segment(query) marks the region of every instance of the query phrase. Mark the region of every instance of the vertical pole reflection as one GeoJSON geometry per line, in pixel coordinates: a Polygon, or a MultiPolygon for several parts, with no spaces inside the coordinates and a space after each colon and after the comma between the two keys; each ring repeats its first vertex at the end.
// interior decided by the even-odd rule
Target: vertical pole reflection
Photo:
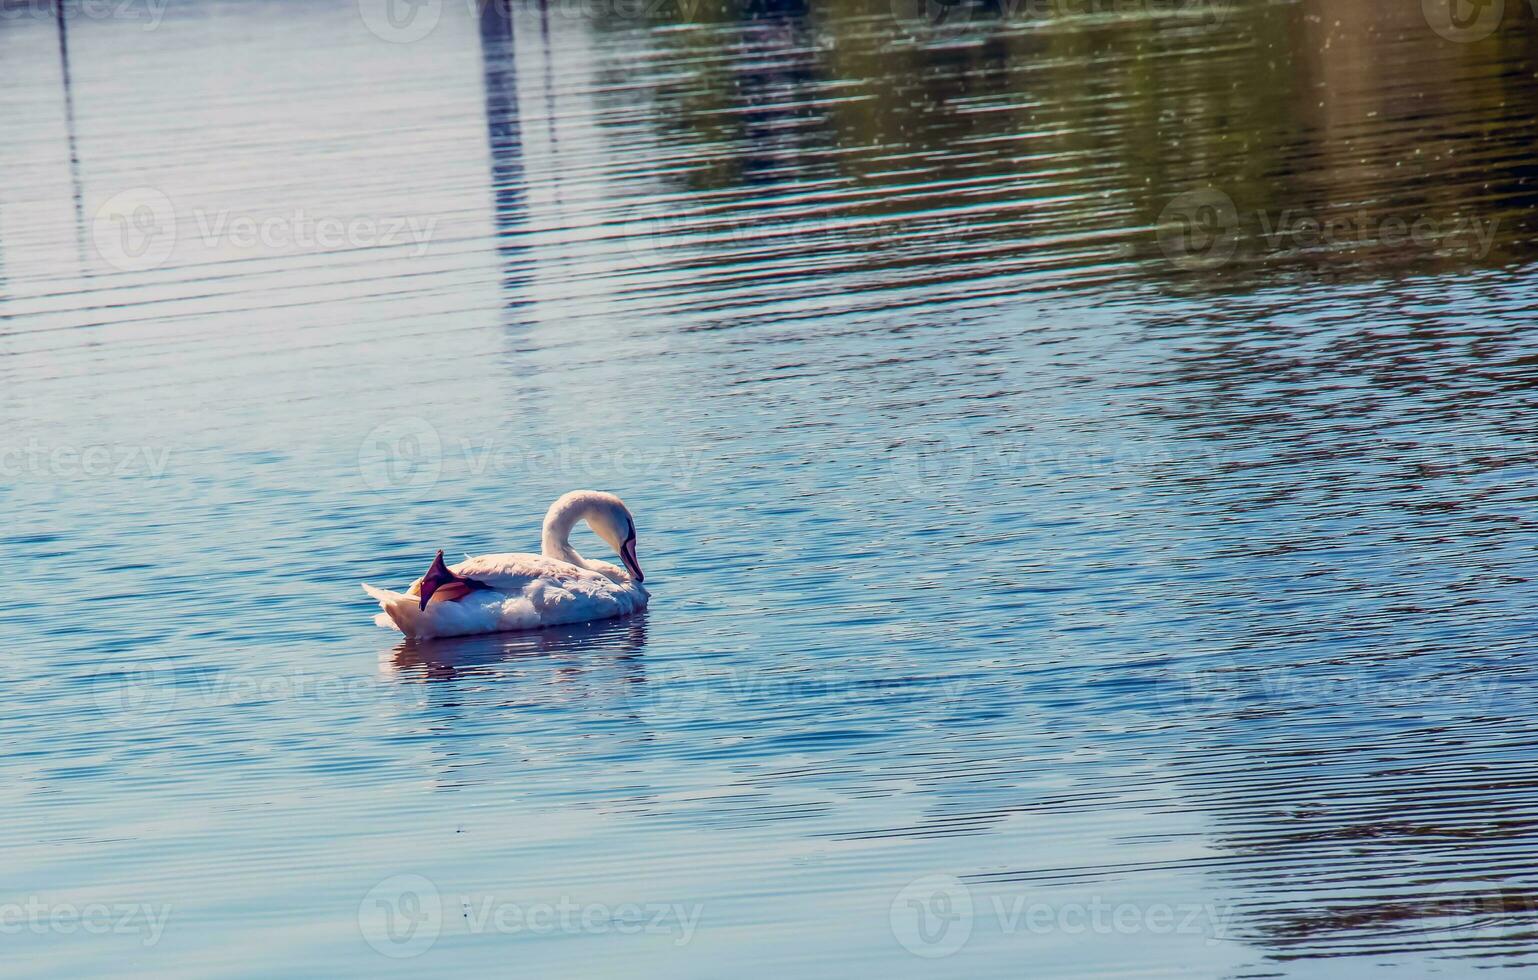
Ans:
{"type": "Polygon", "coordinates": [[[4,204],[0,201],[0,323],[4,322],[8,317],[5,306],[7,295],[7,287],[4,242],[4,204]]]}
{"type": "Polygon", "coordinates": [[[55,16],[61,67],[66,133],[75,217],[75,229],[77,244],[77,254],[82,272],[86,266],[85,237],[82,190],[75,127],[75,120],[68,43],[66,9],[65,0],[55,0],[55,16]]]}
{"type": "Polygon", "coordinates": [[[527,223],[527,209],[523,142],[519,113],[512,0],[480,0],[479,30],[483,65],[484,92],[494,213],[493,220],[506,310],[526,306],[523,289],[531,279],[529,249],[519,238],[527,223]]]}

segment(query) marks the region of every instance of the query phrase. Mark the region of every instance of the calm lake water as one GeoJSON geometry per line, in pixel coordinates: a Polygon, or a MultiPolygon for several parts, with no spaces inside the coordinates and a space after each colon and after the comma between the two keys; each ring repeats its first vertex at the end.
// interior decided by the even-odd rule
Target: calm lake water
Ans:
{"type": "Polygon", "coordinates": [[[1534,570],[1538,12],[1514,0],[1466,10],[1402,2],[917,4],[556,3],[480,11],[462,2],[71,2],[65,14],[13,0],[0,11],[0,414],[0,561],[13,597],[4,625],[1,934],[8,975],[659,976],[1360,977],[1389,966],[1418,977],[1538,969],[1538,712],[1534,570]],[[378,628],[358,582],[405,586],[434,554],[536,549],[544,507],[563,490],[617,490],[636,512],[651,609],[588,628],[417,644],[378,628]]]}

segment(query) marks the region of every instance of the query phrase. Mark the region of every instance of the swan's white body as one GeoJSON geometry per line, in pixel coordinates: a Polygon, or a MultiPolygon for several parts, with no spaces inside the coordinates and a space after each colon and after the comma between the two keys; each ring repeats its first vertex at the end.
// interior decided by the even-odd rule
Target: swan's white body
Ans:
{"type": "Polygon", "coordinates": [[[619,497],[594,491],[574,491],[557,500],[546,514],[542,539],[542,554],[508,553],[474,557],[447,568],[454,578],[469,581],[474,589],[445,589],[441,596],[428,586],[429,601],[421,600],[424,580],[419,578],[404,593],[363,585],[363,589],[381,605],[376,623],[414,637],[443,637],[528,629],[598,620],[635,612],[645,607],[650,595],[642,586],[639,566],[634,563],[634,523],[619,497]],[[568,544],[569,531],[581,519],[620,552],[635,574],[607,562],[584,559],[568,544]]]}

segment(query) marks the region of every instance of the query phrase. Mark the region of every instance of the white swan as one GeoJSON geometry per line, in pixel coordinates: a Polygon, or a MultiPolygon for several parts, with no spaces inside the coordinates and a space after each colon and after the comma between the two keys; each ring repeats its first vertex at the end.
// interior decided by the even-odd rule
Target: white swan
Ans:
{"type": "Polygon", "coordinates": [[[363,584],[364,591],[378,601],[383,611],[375,622],[414,637],[443,637],[526,629],[604,619],[644,609],[650,596],[641,584],[644,578],[636,556],[636,528],[630,512],[618,496],[598,491],[584,490],[567,493],[552,504],[544,520],[540,555],[517,553],[484,555],[447,568],[440,550],[428,572],[403,594],[363,584]],[[581,519],[619,554],[625,567],[581,557],[568,542],[569,532],[581,519]]]}

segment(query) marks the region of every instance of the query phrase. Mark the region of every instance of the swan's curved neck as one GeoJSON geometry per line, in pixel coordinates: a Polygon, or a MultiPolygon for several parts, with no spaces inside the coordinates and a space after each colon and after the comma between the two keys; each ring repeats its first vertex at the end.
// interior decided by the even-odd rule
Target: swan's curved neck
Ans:
{"type": "Polygon", "coordinates": [[[544,556],[586,568],[590,564],[569,544],[569,535],[573,527],[586,516],[593,501],[585,499],[581,494],[573,493],[562,497],[552,504],[545,517],[542,534],[541,551],[544,556]]]}

